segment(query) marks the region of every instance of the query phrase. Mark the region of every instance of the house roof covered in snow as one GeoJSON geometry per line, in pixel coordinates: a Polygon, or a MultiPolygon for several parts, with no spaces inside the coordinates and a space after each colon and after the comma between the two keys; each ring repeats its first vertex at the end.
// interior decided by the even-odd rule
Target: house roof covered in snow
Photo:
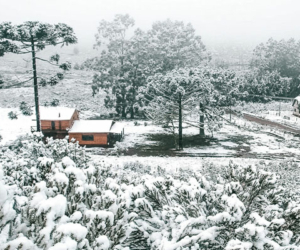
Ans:
{"type": "Polygon", "coordinates": [[[297,101],[297,104],[300,104],[300,96],[298,96],[294,98],[293,103],[293,107],[296,103],[297,101]]]}
{"type": "Polygon", "coordinates": [[[74,108],[60,107],[45,107],[41,106],[40,109],[40,120],[70,120],[72,117],[75,111],[75,109],[74,108]]]}
{"type": "Polygon", "coordinates": [[[300,96],[297,96],[297,98],[296,96],[294,100],[298,100],[296,101],[300,102],[300,96]]]}
{"type": "Polygon", "coordinates": [[[124,125],[118,122],[117,122],[113,124],[110,131],[112,133],[121,133],[123,130],[124,129],[124,125]]]}
{"type": "Polygon", "coordinates": [[[76,120],[73,125],[71,129],[70,128],[69,133],[107,133],[111,132],[111,129],[113,124],[113,120],[76,120]]]}

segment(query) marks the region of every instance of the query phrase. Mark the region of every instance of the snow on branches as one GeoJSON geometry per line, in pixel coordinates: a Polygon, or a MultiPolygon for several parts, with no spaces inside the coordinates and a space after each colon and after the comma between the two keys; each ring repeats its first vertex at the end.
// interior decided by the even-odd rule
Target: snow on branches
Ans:
{"type": "Polygon", "coordinates": [[[106,165],[102,163],[92,162],[85,156],[84,149],[64,140],[57,140],[44,144],[40,141],[41,135],[37,133],[30,138],[23,138],[17,147],[0,153],[0,249],[55,249],[161,249],[165,250],[180,249],[299,249],[300,223],[300,204],[287,198],[286,191],[279,186],[277,175],[260,169],[264,165],[244,167],[230,163],[220,177],[215,180],[206,177],[197,171],[186,173],[182,171],[171,175],[160,169],[152,169],[127,165],[123,167],[106,165]]]}

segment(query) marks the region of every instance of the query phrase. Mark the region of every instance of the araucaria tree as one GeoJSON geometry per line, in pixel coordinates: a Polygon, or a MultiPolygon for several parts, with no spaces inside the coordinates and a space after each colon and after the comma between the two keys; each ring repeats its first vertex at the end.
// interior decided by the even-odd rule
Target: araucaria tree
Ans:
{"type": "Polygon", "coordinates": [[[127,15],[116,15],[115,19],[111,22],[101,21],[98,30],[96,37],[96,47],[103,49],[99,58],[88,60],[85,64],[100,72],[94,76],[93,84],[93,89],[99,87],[103,89],[108,93],[105,102],[107,107],[114,106],[118,114],[125,118],[129,113],[131,118],[137,113],[141,105],[140,99],[138,99],[139,88],[146,85],[146,79],[151,76],[157,73],[165,74],[172,70],[184,67],[195,67],[200,65],[204,60],[209,58],[200,36],[197,36],[191,24],[186,25],[182,22],[168,20],[154,23],[151,29],[147,33],[137,28],[132,36],[128,38],[128,30],[134,26],[134,20],[127,15]]]}
{"type": "MultiPolygon", "coordinates": [[[[36,52],[43,50],[48,46],[65,45],[73,44],[77,42],[77,39],[71,27],[61,23],[53,25],[44,23],[28,21],[20,25],[14,25],[10,22],[5,22],[0,25],[0,56],[2,56],[6,53],[25,54],[32,54],[32,67],[33,77],[27,81],[33,79],[35,99],[35,106],[37,127],[37,131],[40,131],[39,103],[38,90],[38,77],[36,63],[37,60],[47,61],[63,70],[69,70],[71,66],[70,63],[63,63],[59,65],[59,55],[54,55],[48,60],[43,59],[36,56],[36,52]]],[[[63,73],[57,73],[56,77],[51,77],[50,81],[51,85],[63,78],[63,73]]]]}
{"type": "Polygon", "coordinates": [[[217,117],[214,112],[213,113],[209,107],[212,103],[215,95],[216,95],[213,86],[203,75],[203,71],[195,69],[181,69],[177,70],[174,70],[164,75],[160,73],[148,78],[149,81],[147,87],[143,89],[144,95],[144,99],[149,102],[146,111],[147,116],[156,122],[165,125],[165,127],[170,128],[173,134],[176,135],[178,128],[178,146],[179,150],[183,150],[183,123],[187,126],[195,126],[199,128],[204,125],[191,120],[191,114],[198,106],[199,102],[206,106],[206,108],[199,112],[205,112],[207,115],[208,121],[216,120],[217,124],[217,117]]]}

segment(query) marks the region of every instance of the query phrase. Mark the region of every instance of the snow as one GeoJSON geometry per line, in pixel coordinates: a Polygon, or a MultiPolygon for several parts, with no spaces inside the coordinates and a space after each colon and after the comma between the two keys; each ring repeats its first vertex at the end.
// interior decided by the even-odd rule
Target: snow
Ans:
{"type": "Polygon", "coordinates": [[[285,125],[289,126],[296,129],[300,129],[300,118],[294,115],[292,110],[290,111],[281,111],[279,115],[279,111],[267,111],[254,114],[255,113],[248,113],[251,115],[257,116],[261,118],[279,123],[285,125]]]}
{"type": "Polygon", "coordinates": [[[56,244],[52,247],[49,248],[49,250],[75,250],[79,249],[77,247],[77,242],[69,237],[67,237],[62,239],[62,242],[60,242],[56,244]]]}
{"type": "Polygon", "coordinates": [[[33,250],[38,249],[31,240],[30,240],[22,234],[20,234],[17,238],[9,242],[9,244],[5,244],[3,247],[3,249],[16,250],[33,250]],[[23,248],[19,248],[20,244],[22,247],[23,248]],[[10,246],[8,249],[7,246],[10,246]]]}
{"type": "Polygon", "coordinates": [[[70,120],[72,117],[75,111],[75,109],[74,108],[60,107],[48,107],[40,106],[40,120],[49,120],[53,121],[58,120],[70,120]]]}
{"type": "Polygon", "coordinates": [[[116,166],[124,167],[124,165],[128,164],[139,163],[145,166],[150,166],[154,168],[160,167],[167,170],[171,173],[176,173],[179,169],[190,170],[195,170],[199,171],[213,163],[219,165],[228,165],[231,160],[233,160],[238,164],[253,164],[258,163],[261,159],[235,158],[213,158],[191,157],[161,157],[151,156],[147,157],[131,156],[124,156],[120,157],[114,156],[105,156],[93,155],[92,158],[94,164],[100,164],[104,162],[111,165],[116,166]]]}
{"type": "Polygon", "coordinates": [[[82,213],[79,211],[77,211],[73,213],[70,218],[72,222],[73,220],[73,222],[76,221],[77,221],[81,219],[82,217],[82,213]]]}
{"type": "Polygon", "coordinates": [[[57,170],[54,172],[56,172],[54,176],[53,175],[53,180],[58,183],[63,184],[66,186],[67,186],[69,182],[69,178],[63,173],[57,171],[57,170]]]}
{"type": "Polygon", "coordinates": [[[60,194],[56,196],[40,202],[38,206],[37,215],[38,215],[51,209],[50,213],[47,214],[47,217],[53,219],[55,219],[64,215],[67,205],[66,197],[60,194]]]}
{"type": "Polygon", "coordinates": [[[111,245],[109,240],[107,236],[103,235],[99,236],[97,239],[96,237],[97,247],[98,245],[97,250],[108,250],[110,248],[110,244],[111,245]]]}
{"type": "Polygon", "coordinates": [[[298,96],[293,99],[298,101],[299,104],[300,102],[300,96],[298,96]]]}
{"type": "Polygon", "coordinates": [[[7,198],[7,191],[5,186],[3,182],[0,180],[0,206],[2,206],[6,200],[7,198]]]}
{"type": "Polygon", "coordinates": [[[73,160],[72,160],[67,156],[62,159],[62,163],[64,167],[75,167],[76,166],[73,160]]]}
{"type": "Polygon", "coordinates": [[[104,220],[109,219],[111,225],[113,224],[114,220],[114,214],[112,212],[103,210],[94,211],[92,210],[86,210],[84,214],[87,219],[88,217],[91,221],[95,219],[96,218],[98,218],[104,220]]]}
{"type": "Polygon", "coordinates": [[[3,145],[7,143],[11,142],[17,139],[17,137],[23,135],[32,133],[31,132],[31,126],[35,126],[36,125],[34,121],[33,122],[34,116],[26,116],[22,115],[18,109],[14,108],[0,108],[0,134],[3,138],[4,139],[0,140],[0,145],[2,144],[3,145]],[[8,114],[10,111],[17,112],[18,116],[18,119],[14,119],[14,120],[9,119],[8,114]]]}
{"type": "Polygon", "coordinates": [[[234,216],[234,220],[240,221],[241,220],[243,215],[246,210],[245,206],[244,206],[243,202],[242,202],[237,198],[236,194],[232,194],[229,198],[227,195],[225,195],[221,198],[227,203],[227,207],[226,209],[228,213],[232,213],[232,211],[234,211],[233,218],[234,216]]]}
{"type": "Polygon", "coordinates": [[[73,125],[71,129],[70,128],[69,133],[109,133],[111,129],[113,121],[111,120],[76,120],[73,125]]]}
{"type": "Polygon", "coordinates": [[[7,198],[7,193],[6,186],[5,186],[3,181],[2,180],[3,176],[3,172],[1,164],[0,165],[0,208],[3,205],[7,198]]]}
{"type": "MultiPolygon", "coordinates": [[[[196,249],[206,244],[217,244],[221,245],[220,249],[249,249],[249,243],[234,241],[236,235],[251,242],[251,247],[262,249],[264,244],[268,243],[277,249],[276,233],[276,225],[283,225],[285,216],[298,213],[300,206],[289,204],[289,208],[285,212],[280,203],[277,210],[282,209],[277,214],[271,215],[272,208],[275,212],[277,207],[267,208],[274,201],[274,197],[268,197],[261,193],[262,202],[257,199],[253,200],[253,207],[250,211],[250,220],[242,220],[245,209],[248,205],[247,194],[254,192],[261,177],[266,175],[265,182],[270,190],[269,194],[277,193],[277,189],[272,189],[272,184],[276,185],[275,175],[269,175],[266,169],[260,169],[263,165],[244,168],[251,160],[239,159],[243,166],[235,166],[231,164],[225,168],[210,165],[210,161],[199,158],[183,157],[112,157],[94,158],[85,166],[81,165],[79,161],[66,156],[53,162],[46,158],[41,158],[32,164],[39,172],[44,174],[40,163],[48,165],[46,178],[40,177],[43,181],[38,182],[32,190],[22,197],[17,198],[17,206],[22,212],[9,217],[17,222],[25,218],[24,223],[13,228],[14,238],[6,237],[8,229],[1,230],[0,242],[5,244],[16,237],[19,232],[24,232],[34,243],[36,238],[42,239],[40,244],[46,249],[56,250],[87,249],[105,249],[116,248],[125,249],[126,238],[132,239],[130,233],[138,228],[146,239],[149,248],[158,249],[182,249],[187,248],[196,249]],[[119,247],[112,244],[116,241],[112,233],[116,230],[124,230],[125,236],[121,239],[119,247]],[[238,221],[236,231],[228,234],[227,226],[238,221]],[[69,184],[68,193],[58,187],[60,183],[69,184]],[[157,206],[152,197],[157,194],[162,206],[157,206]],[[160,172],[155,172],[154,162],[161,166],[160,172]],[[244,185],[252,176],[254,185],[244,185]],[[264,208],[255,214],[256,208],[260,203],[264,208]],[[127,163],[137,159],[141,160],[141,164],[127,163]],[[221,242],[225,235],[231,241],[227,245],[227,239],[221,242]],[[31,211],[35,217],[29,217],[27,211],[31,211]],[[231,175],[223,178],[222,171],[231,175]],[[85,197],[76,194],[77,192],[86,193],[85,197]],[[31,223],[31,218],[34,220],[34,226],[30,227],[31,223]],[[216,171],[219,179],[213,178],[216,171]],[[163,166],[168,162],[168,167],[163,166]],[[202,207],[210,209],[198,209],[202,207]],[[86,190],[91,189],[94,193],[86,190]]],[[[17,170],[19,165],[23,166],[28,159],[20,160],[16,157],[11,160],[18,174],[23,173],[17,180],[27,178],[27,174],[17,170]]],[[[295,231],[283,231],[282,244],[289,245],[295,231]]],[[[4,210],[1,206],[0,211],[8,214],[9,210],[14,211],[13,204],[6,198],[4,210]]],[[[7,180],[7,161],[2,161],[4,172],[0,174],[0,179],[7,180]]],[[[31,141],[31,149],[38,146],[44,149],[52,145],[40,144],[36,141],[31,141]]],[[[213,159],[219,164],[225,164],[227,160],[213,159]]],[[[21,186],[15,185],[19,190],[21,186]]]]}
{"type": "Polygon", "coordinates": [[[240,242],[242,241],[235,239],[233,239],[229,241],[225,249],[226,250],[251,250],[251,249],[253,245],[251,242],[240,242]]]}
{"type": "Polygon", "coordinates": [[[110,130],[111,133],[118,133],[120,134],[123,130],[125,126],[125,124],[119,122],[115,122],[112,126],[110,130]]]}
{"type": "Polygon", "coordinates": [[[83,171],[80,169],[76,167],[70,166],[69,166],[65,169],[65,173],[69,176],[73,174],[76,178],[76,180],[80,180],[84,182],[85,182],[86,178],[86,177],[83,171]]]}
{"type": "Polygon", "coordinates": [[[60,233],[61,233],[66,236],[70,236],[72,235],[78,241],[82,240],[86,237],[87,233],[87,228],[79,224],[75,223],[68,223],[58,226],[57,230],[56,231],[60,233]]]}

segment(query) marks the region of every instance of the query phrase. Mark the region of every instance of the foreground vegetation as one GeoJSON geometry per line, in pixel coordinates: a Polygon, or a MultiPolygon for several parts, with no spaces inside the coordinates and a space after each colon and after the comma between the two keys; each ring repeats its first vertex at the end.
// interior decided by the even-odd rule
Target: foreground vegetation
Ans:
{"type": "MultiPolygon", "coordinates": [[[[264,170],[265,166],[241,166],[231,163],[221,172],[205,177],[201,171],[179,171],[171,174],[160,168],[147,167],[137,163],[126,164],[122,167],[108,165],[104,163],[92,163],[84,149],[73,143],[69,143],[65,140],[50,140],[47,145],[41,143],[41,134],[35,134],[30,138],[24,138],[18,141],[14,147],[0,154],[0,218],[0,249],[166,249],[298,249],[300,245],[299,205],[296,198],[289,188],[280,187],[279,177],[275,174],[264,170]]],[[[292,167],[292,164],[285,164],[280,167],[292,167]]]]}

